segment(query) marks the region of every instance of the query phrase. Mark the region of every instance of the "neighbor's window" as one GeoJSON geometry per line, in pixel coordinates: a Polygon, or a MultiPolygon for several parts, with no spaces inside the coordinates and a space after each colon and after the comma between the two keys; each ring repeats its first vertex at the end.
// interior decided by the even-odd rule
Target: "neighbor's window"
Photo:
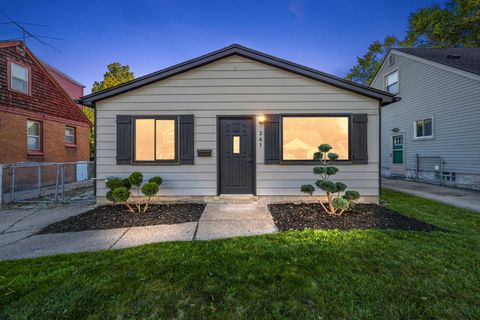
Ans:
{"type": "Polygon", "coordinates": [[[10,87],[13,90],[28,94],[29,92],[29,69],[25,67],[19,65],[15,63],[11,62],[10,69],[11,72],[10,87]]]}
{"type": "Polygon", "coordinates": [[[415,121],[415,138],[429,138],[433,137],[433,119],[431,118],[426,118],[419,120],[415,121]]]}
{"type": "Polygon", "coordinates": [[[41,149],[41,123],[38,121],[28,120],[27,123],[27,150],[32,151],[40,151],[41,149]]]}
{"type": "Polygon", "coordinates": [[[347,116],[284,116],[282,119],[282,151],[283,149],[282,159],[287,161],[294,160],[313,160],[314,153],[318,151],[319,144],[328,143],[333,147],[331,152],[336,152],[339,156],[339,160],[349,160],[349,123],[350,118],[347,116]]]}
{"type": "Polygon", "coordinates": [[[390,93],[394,94],[398,93],[399,89],[398,76],[398,71],[394,71],[386,76],[385,79],[385,83],[386,91],[390,93]]]}
{"type": "Polygon", "coordinates": [[[176,137],[177,133],[177,122],[176,117],[157,117],[153,118],[135,118],[135,161],[160,162],[176,162],[177,158],[177,141],[176,137]]]}
{"type": "Polygon", "coordinates": [[[73,127],[66,126],[65,131],[65,139],[67,144],[75,144],[75,128],[73,127]]]}

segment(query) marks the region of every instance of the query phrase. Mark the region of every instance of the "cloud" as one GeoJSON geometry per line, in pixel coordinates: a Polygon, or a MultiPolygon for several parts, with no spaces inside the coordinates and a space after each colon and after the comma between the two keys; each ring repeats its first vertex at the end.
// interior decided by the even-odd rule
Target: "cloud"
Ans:
{"type": "Polygon", "coordinates": [[[294,15],[296,19],[303,22],[304,20],[304,14],[303,7],[301,1],[297,0],[295,0],[290,4],[288,8],[290,12],[294,15]]]}

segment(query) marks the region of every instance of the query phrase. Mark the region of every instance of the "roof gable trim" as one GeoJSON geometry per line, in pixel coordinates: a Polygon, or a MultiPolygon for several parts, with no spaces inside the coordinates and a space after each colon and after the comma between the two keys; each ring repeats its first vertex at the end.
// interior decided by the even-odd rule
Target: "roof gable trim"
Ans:
{"type": "Polygon", "coordinates": [[[78,104],[91,105],[96,101],[102,100],[167,78],[213,62],[233,55],[237,55],[291,72],[350,91],[379,100],[384,104],[393,102],[394,96],[386,92],[365,86],[304,66],[272,56],[247,48],[235,44],[202,56],[138,78],[118,86],[84,96],[78,100],[78,104]]]}
{"type": "Polygon", "coordinates": [[[474,80],[480,80],[480,75],[450,66],[434,61],[420,57],[404,52],[393,49],[391,50],[384,60],[376,75],[372,81],[372,85],[376,80],[382,68],[383,68],[388,57],[394,50],[394,55],[402,56],[422,63],[439,68],[440,69],[460,75],[474,80]]]}

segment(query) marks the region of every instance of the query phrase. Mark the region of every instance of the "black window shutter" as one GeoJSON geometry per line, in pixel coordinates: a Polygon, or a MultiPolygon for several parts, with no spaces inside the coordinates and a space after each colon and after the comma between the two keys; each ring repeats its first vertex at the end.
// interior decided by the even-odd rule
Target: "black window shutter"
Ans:
{"type": "Polygon", "coordinates": [[[179,154],[180,164],[185,165],[190,165],[194,164],[194,115],[179,115],[180,135],[179,139],[180,143],[180,150],[179,154]]]}
{"type": "Polygon", "coordinates": [[[352,132],[352,148],[353,164],[368,164],[368,143],[367,130],[368,114],[353,114],[352,132]]]}
{"type": "Polygon", "coordinates": [[[131,163],[132,157],[132,117],[129,115],[117,115],[116,123],[117,125],[117,146],[116,161],[117,165],[127,165],[131,163]]]}
{"type": "Polygon", "coordinates": [[[280,114],[270,114],[265,116],[264,129],[264,138],[265,164],[278,164],[280,161],[280,124],[279,126],[280,118],[280,114]]]}

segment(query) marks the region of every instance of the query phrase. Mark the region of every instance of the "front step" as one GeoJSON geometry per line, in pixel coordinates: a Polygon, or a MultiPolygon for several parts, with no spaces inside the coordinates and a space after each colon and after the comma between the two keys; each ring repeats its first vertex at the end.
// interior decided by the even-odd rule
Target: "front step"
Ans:
{"type": "Polygon", "coordinates": [[[213,198],[213,202],[226,203],[251,203],[256,202],[258,201],[258,197],[253,195],[233,195],[227,194],[229,195],[224,195],[216,196],[213,198]]]}

